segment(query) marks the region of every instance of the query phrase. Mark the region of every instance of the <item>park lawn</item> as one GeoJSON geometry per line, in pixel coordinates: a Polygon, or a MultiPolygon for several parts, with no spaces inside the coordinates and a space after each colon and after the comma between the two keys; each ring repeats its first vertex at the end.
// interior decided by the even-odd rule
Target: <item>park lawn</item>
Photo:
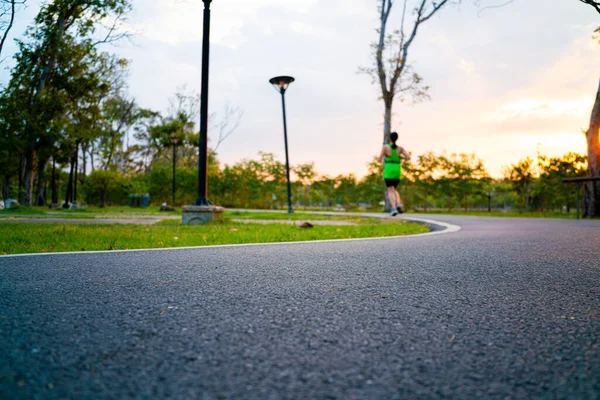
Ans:
{"type": "Polygon", "coordinates": [[[139,214],[144,215],[164,215],[181,214],[181,208],[179,207],[174,211],[166,212],[160,211],[158,206],[151,206],[147,208],[133,208],[126,206],[116,206],[104,207],[90,206],[74,209],[63,209],[59,208],[55,209],[51,209],[43,206],[25,207],[22,206],[16,209],[0,210],[0,215],[5,214],[22,214],[49,215],[65,217],[71,215],[84,215],[107,214],[131,214],[135,215],[139,214]]]}
{"type": "Polygon", "coordinates": [[[181,215],[181,209],[179,208],[175,211],[165,212],[159,211],[159,207],[140,208],[118,207],[107,207],[103,208],[97,207],[88,207],[77,209],[50,209],[46,207],[20,207],[16,209],[0,210],[0,220],[22,216],[26,218],[40,217],[41,218],[57,218],[80,219],[112,218],[145,217],[167,217],[175,215],[181,215]]]}
{"type": "Polygon", "coordinates": [[[287,212],[252,212],[230,211],[226,210],[224,214],[225,218],[252,220],[281,220],[302,221],[311,220],[315,221],[320,220],[335,220],[358,223],[363,224],[378,223],[381,218],[364,217],[353,215],[320,214],[316,214],[308,212],[296,212],[292,214],[288,214],[287,212]]]}
{"type": "Polygon", "coordinates": [[[430,231],[426,226],[397,220],[397,223],[385,223],[351,226],[318,226],[308,229],[301,229],[293,225],[273,224],[267,225],[225,222],[202,226],[187,226],[179,224],[168,225],[169,221],[162,225],[94,225],[78,224],[40,224],[0,223],[0,254],[12,254],[43,253],[54,252],[79,251],[124,250],[253,243],[291,242],[299,241],[396,236],[424,233],[430,231]]]}
{"type": "MultiPolygon", "coordinates": [[[[108,207],[104,208],[94,207],[88,207],[79,209],[65,210],[60,209],[54,210],[50,210],[45,207],[33,207],[29,208],[21,207],[19,209],[0,211],[0,220],[5,219],[19,218],[22,215],[24,219],[33,217],[48,218],[89,219],[111,218],[116,219],[121,218],[168,217],[181,215],[181,209],[179,208],[171,212],[160,212],[158,208],[152,207],[144,209],[139,208],[119,207],[108,207]]],[[[231,211],[225,210],[224,215],[225,218],[256,220],[290,220],[295,221],[318,220],[338,220],[363,224],[376,223],[379,218],[367,218],[358,216],[313,214],[309,212],[302,212],[291,214],[283,211],[277,212],[249,212],[231,211]]]]}

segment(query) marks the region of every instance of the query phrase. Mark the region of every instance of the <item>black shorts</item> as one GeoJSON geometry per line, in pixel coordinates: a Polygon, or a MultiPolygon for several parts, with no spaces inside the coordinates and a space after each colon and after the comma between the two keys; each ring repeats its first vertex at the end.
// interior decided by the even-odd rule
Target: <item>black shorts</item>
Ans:
{"type": "Polygon", "coordinates": [[[399,184],[400,183],[400,179],[385,179],[386,188],[387,187],[392,187],[396,188],[399,184]]]}

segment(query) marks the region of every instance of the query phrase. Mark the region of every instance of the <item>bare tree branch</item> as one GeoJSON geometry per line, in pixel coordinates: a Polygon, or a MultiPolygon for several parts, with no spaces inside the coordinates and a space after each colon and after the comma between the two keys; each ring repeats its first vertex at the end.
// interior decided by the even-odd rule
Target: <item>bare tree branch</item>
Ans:
{"type": "Polygon", "coordinates": [[[393,0],[383,0],[380,9],[380,17],[381,23],[379,31],[379,42],[377,48],[377,70],[379,78],[383,96],[386,97],[388,90],[387,85],[387,81],[385,69],[383,62],[383,52],[385,44],[385,35],[386,31],[387,23],[393,4],[393,0]]]}
{"type": "Polygon", "coordinates": [[[27,0],[2,0],[0,3],[0,18],[4,18],[6,15],[10,15],[9,21],[0,25],[0,30],[4,30],[4,31],[0,40],[0,60],[2,53],[3,47],[14,24],[16,12],[17,12],[17,6],[21,5],[25,5],[27,0]]]}
{"type": "MultiPolygon", "coordinates": [[[[244,113],[239,107],[232,107],[228,104],[226,104],[223,111],[223,115],[218,122],[213,123],[214,127],[218,130],[219,134],[216,144],[212,148],[209,153],[211,155],[216,152],[219,147],[239,126],[244,113]]],[[[216,119],[216,114],[213,114],[211,119],[216,119]]]]}
{"type": "Polygon", "coordinates": [[[94,47],[101,44],[107,44],[114,43],[120,41],[124,39],[130,39],[133,35],[129,32],[125,31],[117,33],[117,31],[125,20],[124,15],[124,10],[116,15],[114,20],[110,26],[103,26],[108,30],[104,38],[104,39],[94,42],[92,46],[94,47]]]}
{"type": "Polygon", "coordinates": [[[417,6],[414,10],[414,18],[410,18],[413,25],[407,32],[405,28],[409,20],[407,11],[409,0],[403,0],[402,13],[400,23],[400,29],[388,34],[388,20],[396,0],[378,0],[378,9],[380,20],[380,24],[377,30],[378,36],[378,42],[372,44],[374,55],[374,66],[359,68],[359,72],[369,74],[373,79],[373,83],[377,82],[381,92],[381,98],[385,107],[383,130],[385,139],[391,131],[392,110],[395,97],[400,94],[402,102],[405,97],[412,97],[413,101],[420,101],[428,98],[427,93],[428,87],[423,85],[421,77],[412,71],[410,65],[407,61],[410,47],[414,41],[421,25],[429,20],[439,11],[451,1],[447,0],[416,0],[417,6]]]}
{"type": "MultiPolygon", "coordinates": [[[[443,0],[439,3],[433,2],[433,7],[430,12],[426,12],[427,0],[421,0],[420,6],[415,10],[417,17],[414,23],[412,31],[407,41],[403,44],[399,50],[398,63],[390,82],[390,92],[397,93],[396,85],[406,66],[406,62],[408,58],[408,51],[416,36],[420,25],[427,21],[441,9],[450,0],[443,0]]],[[[402,36],[404,37],[404,33],[402,32],[402,36]]]]}
{"type": "Polygon", "coordinates": [[[483,12],[484,11],[489,9],[500,8],[505,6],[514,2],[514,0],[508,0],[503,3],[489,6],[487,6],[478,11],[477,15],[480,16],[483,12]]]}
{"type": "Polygon", "coordinates": [[[598,0],[580,0],[582,3],[590,5],[599,13],[600,13],[600,1],[598,0]]]}

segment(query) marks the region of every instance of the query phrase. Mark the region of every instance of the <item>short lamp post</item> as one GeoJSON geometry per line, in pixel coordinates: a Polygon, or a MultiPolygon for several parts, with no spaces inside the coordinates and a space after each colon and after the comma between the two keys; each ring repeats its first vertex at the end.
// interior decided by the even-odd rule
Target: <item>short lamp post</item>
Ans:
{"type": "Polygon", "coordinates": [[[285,147],[286,165],[287,186],[288,202],[288,213],[291,214],[293,213],[292,204],[291,185],[290,180],[289,157],[288,151],[287,128],[286,116],[285,99],[285,93],[290,84],[296,80],[292,77],[288,76],[279,76],[273,78],[269,81],[274,87],[281,95],[282,101],[283,114],[284,136],[285,147]]]}
{"type": "Polygon", "coordinates": [[[491,205],[492,191],[491,189],[487,189],[486,192],[486,196],[488,199],[488,212],[491,212],[491,205]]]}
{"type": "Polygon", "coordinates": [[[176,147],[180,140],[180,138],[176,136],[171,136],[173,137],[168,138],[172,145],[172,204],[174,208],[175,206],[175,202],[176,182],[176,147]]]}

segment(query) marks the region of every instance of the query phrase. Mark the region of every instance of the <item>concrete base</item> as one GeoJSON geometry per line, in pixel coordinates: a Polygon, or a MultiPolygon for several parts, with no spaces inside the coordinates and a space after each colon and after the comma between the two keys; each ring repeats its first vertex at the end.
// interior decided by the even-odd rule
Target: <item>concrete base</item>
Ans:
{"type": "Polygon", "coordinates": [[[209,206],[195,206],[191,205],[182,207],[182,223],[188,225],[204,225],[222,219],[222,214],[225,208],[211,205],[209,206]]]}

